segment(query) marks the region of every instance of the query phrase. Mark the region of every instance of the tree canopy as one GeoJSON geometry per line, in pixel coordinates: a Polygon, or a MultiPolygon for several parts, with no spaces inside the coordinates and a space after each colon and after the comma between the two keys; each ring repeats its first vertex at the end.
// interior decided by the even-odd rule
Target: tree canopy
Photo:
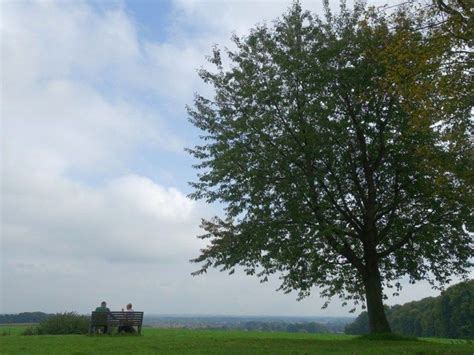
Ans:
{"type": "Polygon", "coordinates": [[[327,5],[324,20],[306,11],[297,2],[271,26],[262,25],[251,29],[247,36],[233,38],[236,49],[223,52],[216,47],[209,59],[216,69],[199,71],[201,78],[214,87],[215,96],[210,99],[196,94],[194,106],[189,108],[190,121],[203,132],[202,144],[189,150],[198,160],[199,177],[192,198],[225,204],[225,216],[202,221],[208,245],[194,261],[201,264],[199,274],[214,266],[231,273],[238,267],[264,281],[273,273],[281,276],[283,292],[298,290],[300,297],[308,296],[315,285],[323,296],[330,298],[337,295],[345,301],[367,305],[371,332],[390,332],[382,304],[389,288],[398,287],[400,278],[408,276],[411,281],[426,279],[435,285],[447,282],[452,275],[464,275],[471,265],[473,234],[473,176],[472,143],[469,137],[472,88],[462,60],[452,55],[450,39],[437,29],[420,29],[421,17],[403,7],[390,17],[357,3],[352,11],[342,2],[340,11],[333,15],[327,5]],[[224,65],[223,54],[230,64],[224,65]]]}
{"type": "Polygon", "coordinates": [[[445,29],[453,36],[463,41],[467,44],[472,46],[474,39],[474,6],[471,0],[433,0],[434,3],[443,16],[443,23],[446,24],[445,29]]]}

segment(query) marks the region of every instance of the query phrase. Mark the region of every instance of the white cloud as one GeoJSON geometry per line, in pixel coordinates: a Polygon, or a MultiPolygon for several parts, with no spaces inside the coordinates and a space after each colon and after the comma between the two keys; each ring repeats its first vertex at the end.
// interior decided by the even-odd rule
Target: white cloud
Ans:
{"type": "Polygon", "coordinates": [[[44,2],[8,2],[2,4],[3,15],[2,42],[5,64],[9,69],[6,74],[9,90],[12,89],[13,81],[21,83],[19,78],[32,80],[39,79],[46,80],[59,77],[72,77],[99,80],[112,71],[119,75],[122,68],[126,73],[130,65],[133,69],[139,56],[139,47],[134,28],[121,9],[110,10],[103,13],[96,13],[88,6],[80,2],[64,2],[58,3],[46,1],[44,2]]]}
{"type": "Polygon", "coordinates": [[[120,8],[97,12],[82,2],[14,2],[2,4],[1,46],[2,117],[2,212],[1,227],[2,249],[2,297],[1,308],[25,310],[30,308],[18,300],[32,288],[41,290],[37,300],[46,306],[57,284],[56,292],[61,293],[61,288],[74,288],[73,283],[96,282],[99,275],[93,271],[98,267],[115,268],[136,264],[166,265],[170,263],[186,264],[203,243],[194,237],[199,233],[198,204],[190,200],[176,188],[162,185],[146,177],[135,174],[129,165],[143,149],[156,154],[182,154],[183,140],[171,133],[158,108],[145,105],[139,99],[140,90],[155,90],[154,84],[147,81],[156,77],[154,59],[148,57],[138,39],[132,22],[120,8]]]}
{"type": "Polygon", "coordinates": [[[162,95],[178,103],[183,108],[186,103],[190,103],[193,97],[193,93],[204,87],[197,75],[197,71],[205,62],[205,56],[210,50],[210,46],[207,42],[193,43],[147,43],[145,48],[148,58],[153,62],[154,68],[153,72],[151,73],[152,77],[147,79],[157,83],[154,88],[162,95]]]}
{"type": "MultiPolygon", "coordinates": [[[[249,30],[259,24],[268,23],[266,24],[271,25],[275,19],[281,17],[292,5],[292,1],[280,0],[243,0],[237,1],[229,0],[225,1],[221,0],[202,1],[196,0],[174,0],[177,13],[181,15],[177,20],[180,24],[190,23],[195,26],[199,25],[207,30],[202,32],[207,34],[215,40],[219,38],[219,43],[223,43],[227,41],[231,33],[235,33],[240,36],[247,34],[249,30]]],[[[323,14],[323,1],[305,0],[300,1],[302,8],[320,16],[323,14]]],[[[373,6],[382,6],[386,4],[392,5],[403,1],[401,0],[370,0],[366,2],[373,6]]],[[[329,0],[330,6],[333,11],[338,11],[340,4],[340,0],[329,0]]],[[[350,8],[354,5],[354,1],[349,0],[346,5],[350,8]]]]}
{"type": "Polygon", "coordinates": [[[94,188],[58,177],[50,177],[49,181],[43,179],[40,184],[23,186],[9,182],[5,188],[3,199],[4,216],[3,221],[3,241],[5,250],[15,250],[14,259],[19,258],[25,264],[29,257],[38,258],[45,256],[66,257],[70,260],[80,260],[86,258],[105,260],[118,260],[125,263],[129,260],[138,261],[158,261],[183,256],[190,257],[192,251],[199,249],[199,242],[193,237],[197,232],[199,218],[196,214],[195,202],[190,201],[180,192],[172,188],[165,188],[146,178],[134,176],[125,176],[110,181],[104,186],[94,188]]]}
{"type": "Polygon", "coordinates": [[[155,184],[150,180],[146,178],[135,176],[126,176],[113,181],[107,189],[118,199],[123,199],[127,204],[131,208],[144,214],[159,218],[164,218],[170,221],[176,222],[180,222],[187,219],[195,206],[195,202],[190,200],[175,188],[164,188],[155,184]]]}

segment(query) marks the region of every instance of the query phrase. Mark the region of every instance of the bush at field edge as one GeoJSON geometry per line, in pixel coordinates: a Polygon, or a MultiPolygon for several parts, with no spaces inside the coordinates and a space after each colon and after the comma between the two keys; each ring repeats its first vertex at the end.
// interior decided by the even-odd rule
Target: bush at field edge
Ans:
{"type": "Polygon", "coordinates": [[[23,333],[23,335],[36,335],[49,334],[53,335],[66,334],[87,334],[89,327],[89,322],[90,318],[88,316],[80,315],[74,312],[66,312],[62,313],[58,313],[43,321],[39,325],[35,327],[30,327],[26,329],[23,333]]]}

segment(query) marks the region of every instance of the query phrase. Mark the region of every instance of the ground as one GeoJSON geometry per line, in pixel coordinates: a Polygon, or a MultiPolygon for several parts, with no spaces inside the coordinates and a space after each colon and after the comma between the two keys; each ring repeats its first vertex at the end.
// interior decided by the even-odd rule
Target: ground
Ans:
{"type": "Polygon", "coordinates": [[[353,336],[329,334],[308,334],[200,330],[144,328],[142,336],[132,335],[101,335],[97,336],[81,335],[60,335],[24,336],[19,334],[26,327],[16,326],[0,326],[0,354],[109,354],[229,354],[376,354],[474,354],[474,341],[440,339],[425,339],[402,341],[363,340],[353,336]]]}

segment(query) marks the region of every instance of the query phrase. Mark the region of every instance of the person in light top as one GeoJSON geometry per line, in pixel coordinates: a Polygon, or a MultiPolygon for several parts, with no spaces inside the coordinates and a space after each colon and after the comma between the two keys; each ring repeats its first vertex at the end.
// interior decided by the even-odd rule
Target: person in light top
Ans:
{"type": "MultiPolygon", "coordinates": [[[[124,326],[119,326],[118,331],[118,333],[124,332],[127,333],[134,333],[135,331],[134,327],[130,325],[122,325],[124,326]]],[[[130,303],[126,305],[126,309],[125,312],[134,312],[133,307],[131,303],[130,303]]],[[[122,312],[124,312],[124,310],[122,307],[122,312]]]]}
{"type": "MultiPolygon", "coordinates": [[[[126,309],[125,312],[134,312],[134,310],[132,308],[132,304],[130,303],[126,305],[126,309]]],[[[122,309],[122,313],[124,311],[123,307],[122,309]]]]}

